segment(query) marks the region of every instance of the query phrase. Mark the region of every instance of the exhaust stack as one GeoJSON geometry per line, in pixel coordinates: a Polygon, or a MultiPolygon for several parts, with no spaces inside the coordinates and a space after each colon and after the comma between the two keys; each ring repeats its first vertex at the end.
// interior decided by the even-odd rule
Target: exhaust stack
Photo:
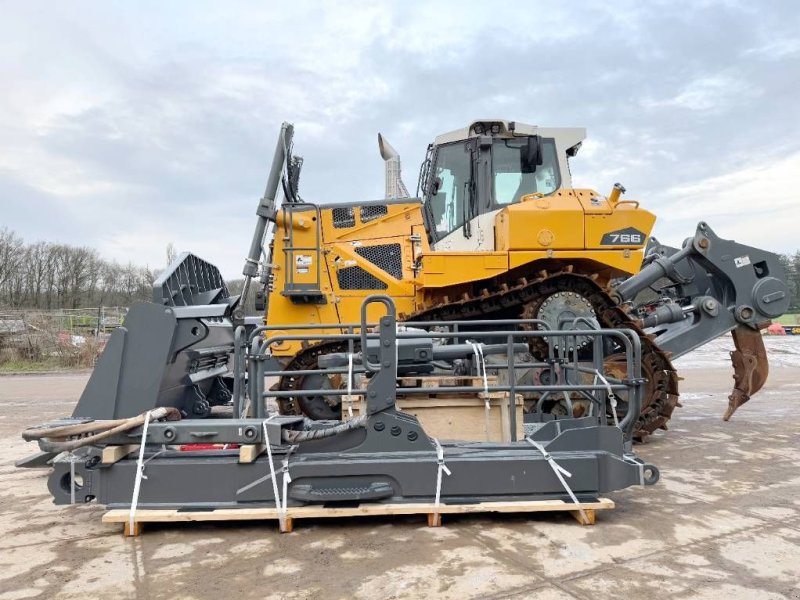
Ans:
{"type": "Polygon", "coordinates": [[[410,196],[408,191],[401,178],[401,168],[400,155],[379,132],[378,139],[379,149],[381,156],[385,162],[385,199],[406,198],[410,196]]]}

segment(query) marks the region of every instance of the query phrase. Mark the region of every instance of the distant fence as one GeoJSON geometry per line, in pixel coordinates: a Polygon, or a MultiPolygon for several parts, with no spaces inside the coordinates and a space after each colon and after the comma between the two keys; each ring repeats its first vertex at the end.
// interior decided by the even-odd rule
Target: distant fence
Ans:
{"type": "Polygon", "coordinates": [[[0,364],[12,361],[29,361],[50,363],[56,366],[92,366],[112,330],[122,324],[127,313],[127,307],[103,307],[92,308],[47,310],[26,309],[16,310],[0,309],[0,364]]]}
{"type": "Polygon", "coordinates": [[[92,308],[44,310],[38,309],[20,309],[10,310],[0,308],[0,335],[11,333],[20,333],[30,329],[58,330],[81,335],[92,335],[96,336],[106,333],[121,325],[128,311],[127,307],[101,307],[92,308]]]}

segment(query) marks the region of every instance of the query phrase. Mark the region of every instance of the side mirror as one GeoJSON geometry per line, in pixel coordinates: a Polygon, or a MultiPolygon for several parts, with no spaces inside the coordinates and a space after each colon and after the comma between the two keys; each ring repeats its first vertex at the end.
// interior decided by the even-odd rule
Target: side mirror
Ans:
{"type": "Polygon", "coordinates": [[[543,165],[543,159],[541,145],[541,137],[537,135],[527,138],[524,154],[522,158],[522,166],[521,171],[524,173],[531,173],[535,172],[537,166],[543,165]]]}
{"type": "Polygon", "coordinates": [[[443,183],[442,179],[436,175],[432,180],[430,187],[430,193],[432,196],[436,196],[443,183]]]}

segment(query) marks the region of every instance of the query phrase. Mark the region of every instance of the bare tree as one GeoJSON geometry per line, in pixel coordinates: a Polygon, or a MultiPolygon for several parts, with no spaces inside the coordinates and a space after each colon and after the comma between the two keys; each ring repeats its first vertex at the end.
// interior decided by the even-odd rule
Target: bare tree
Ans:
{"type": "Polygon", "coordinates": [[[173,243],[169,242],[166,247],[166,266],[168,266],[175,260],[177,256],[177,252],[173,243]]]}
{"type": "Polygon", "coordinates": [[[91,248],[41,242],[26,245],[13,231],[3,228],[0,232],[0,306],[47,309],[126,305],[136,301],[149,299],[154,276],[153,270],[131,264],[124,267],[115,262],[103,260],[95,249],[91,248]]]}
{"type": "Polygon", "coordinates": [[[19,270],[24,254],[24,245],[23,240],[12,231],[5,227],[0,229],[0,289],[2,289],[7,283],[19,270]]]}

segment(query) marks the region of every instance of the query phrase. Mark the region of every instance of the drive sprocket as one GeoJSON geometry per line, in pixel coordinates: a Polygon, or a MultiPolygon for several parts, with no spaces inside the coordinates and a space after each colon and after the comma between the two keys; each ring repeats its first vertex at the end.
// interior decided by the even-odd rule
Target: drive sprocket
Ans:
{"type": "MultiPolygon", "coordinates": [[[[277,389],[281,391],[297,391],[298,395],[287,398],[277,398],[278,405],[280,414],[303,414],[314,420],[338,419],[341,417],[341,397],[336,395],[325,395],[319,394],[311,395],[299,393],[306,389],[339,389],[345,378],[337,374],[329,376],[321,374],[310,374],[308,375],[287,375],[280,378],[277,389]]],[[[284,371],[301,371],[318,369],[318,359],[320,355],[339,352],[347,352],[348,346],[347,342],[334,341],[320,343],[307,347],[294,356],[286,366],[284,371]]]]}

